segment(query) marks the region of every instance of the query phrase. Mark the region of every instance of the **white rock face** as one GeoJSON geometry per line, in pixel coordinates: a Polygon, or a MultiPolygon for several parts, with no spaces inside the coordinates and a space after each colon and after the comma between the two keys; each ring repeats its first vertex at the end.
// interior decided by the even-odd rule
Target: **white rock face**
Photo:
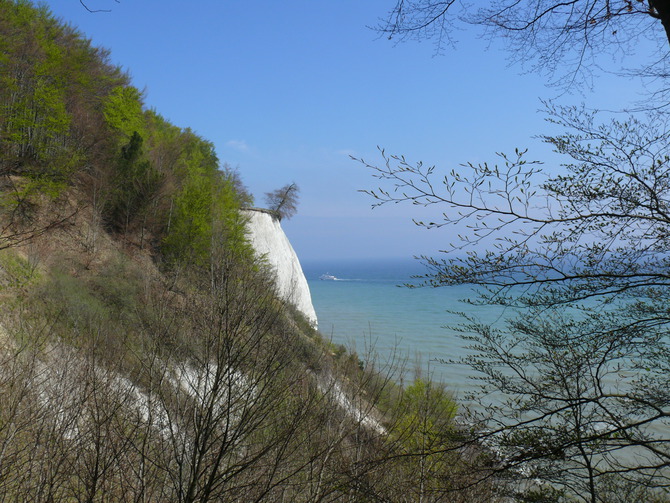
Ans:
{"type": "Polygon", "coordinates": [[[260,255],[265,255],[268,262],[275,270],[278,290],[283,299],[291,303],[307,318],[315,329],[317,325],[317,318],[312,302],[309,288],[298,258],[282,228],[278,219],[269,212],[256,209],[246,209],[243,213],[249,217],[248,230],[248,237],[256,252],[260,255]]]}

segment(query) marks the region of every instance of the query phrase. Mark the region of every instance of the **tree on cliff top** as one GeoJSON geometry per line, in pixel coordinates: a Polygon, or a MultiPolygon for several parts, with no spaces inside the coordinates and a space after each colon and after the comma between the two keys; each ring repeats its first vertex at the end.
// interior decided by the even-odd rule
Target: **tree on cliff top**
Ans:
{"type": "Polygon", "coordinates": [[[268,206],[268,209],[277,214],[279,220],[285,219],[289,219],[297,213],[297,208],[299,197],[299,193],[300,189],[296,183],[291,183],[273,191],[265,193],[265,201],[268,206]]]}

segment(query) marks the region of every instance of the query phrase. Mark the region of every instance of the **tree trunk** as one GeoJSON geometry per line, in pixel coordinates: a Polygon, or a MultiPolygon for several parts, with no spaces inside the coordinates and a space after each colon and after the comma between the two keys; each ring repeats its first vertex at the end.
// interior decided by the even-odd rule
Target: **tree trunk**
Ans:
{"type": "Polygon", "coordinates": [[[667,39],[670,45],[670,1],[666,0],[649,0],[650,11],[651,15],[659,19],[664,27],[667,39]]]}

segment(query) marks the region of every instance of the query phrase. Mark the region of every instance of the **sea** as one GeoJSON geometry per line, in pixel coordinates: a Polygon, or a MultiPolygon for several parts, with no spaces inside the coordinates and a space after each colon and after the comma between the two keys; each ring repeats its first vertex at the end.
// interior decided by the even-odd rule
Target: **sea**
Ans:
{"type": "Polygon", "coordinates": [[[373,355],[378,365],[396,366],[396,379],[411,380],[418,375],[443,382],[455,396],[465,397],[475,386],[472,372],[466,365],[446,364],[446,360],[457,359],[468,354],[467,344],[453,327],[464,321],[458,313],[466,313],[486,323],[498,323],[502,313],[499,308],[473,305],[463,302],[478,296],[470,286],[408,288],[406,284],[420,285],[422,280],[415,277],[426,273],[425,267],[419,261],[411,259],[306,261],[302,266],[309,286],[321,333],[335,344],[341,344],[356,352],[365,360],[373,355]],[[324,275],[335,276],[334,280],[319,279],[324,275]]]}
{"type": "MultiPolygon", "coordinates": [[[[453,327],[464,321],[458,312],[466,313],[487,324],[498,325],[504,323],[505,316],[513,314],[500,307],[473,305],[463,301],[477,298],[477,292],[470,286],[407,288],[402,285],[409,283],[419,284],[421,280],[413,277],[427,272],[417,260],[373,260],[327,261],[323,260],[302,263],[310,289],[321,333],[335,343],[356,351],[365,361],[371,353],[379,366],[395,366],[407,370],[395,373],[394,378],[400,382],[411,383],[417,374],[442,382],[460,404],[475,410],[479,407],[468,399],[468,395],[477,390],[478,383],[472,370],[467,365],[443,363],[445,360],[458,359],[468,354],[467,344],[453,327]],[[336,280],[321,280],[320,276],[326,274],[334,276],[336,280]]],[[[651,426],[650,431],[667,436],[667,423],[660,421],[651,426]]],[[[636,455],[634,451],[625,450],[620,454],[624,460],[636,455]]]]}

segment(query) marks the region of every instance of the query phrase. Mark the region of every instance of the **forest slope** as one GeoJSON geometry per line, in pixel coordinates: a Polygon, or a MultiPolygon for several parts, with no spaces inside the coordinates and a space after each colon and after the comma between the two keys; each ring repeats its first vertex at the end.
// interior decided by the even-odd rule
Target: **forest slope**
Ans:
{"type": "Polygon", "coordinates": [[[26,1],[0,0],[0,404],[0,501],[441,501],[493,501],[490,483],[468,489],[483,453],[453,448],[455,405],[442,388],[420,380],[404,389],[394,382],[395,367],[379,368],[372,359],[334,348],[279,296],[266,264],[255,256],[240,207],[252,203],[238,173],[219,163],[212,144],[187,128],[179,128],[143,106],[142,96],[124,72],[110,63],[108,52],[96,47],[73,28],[26,1]]]}

